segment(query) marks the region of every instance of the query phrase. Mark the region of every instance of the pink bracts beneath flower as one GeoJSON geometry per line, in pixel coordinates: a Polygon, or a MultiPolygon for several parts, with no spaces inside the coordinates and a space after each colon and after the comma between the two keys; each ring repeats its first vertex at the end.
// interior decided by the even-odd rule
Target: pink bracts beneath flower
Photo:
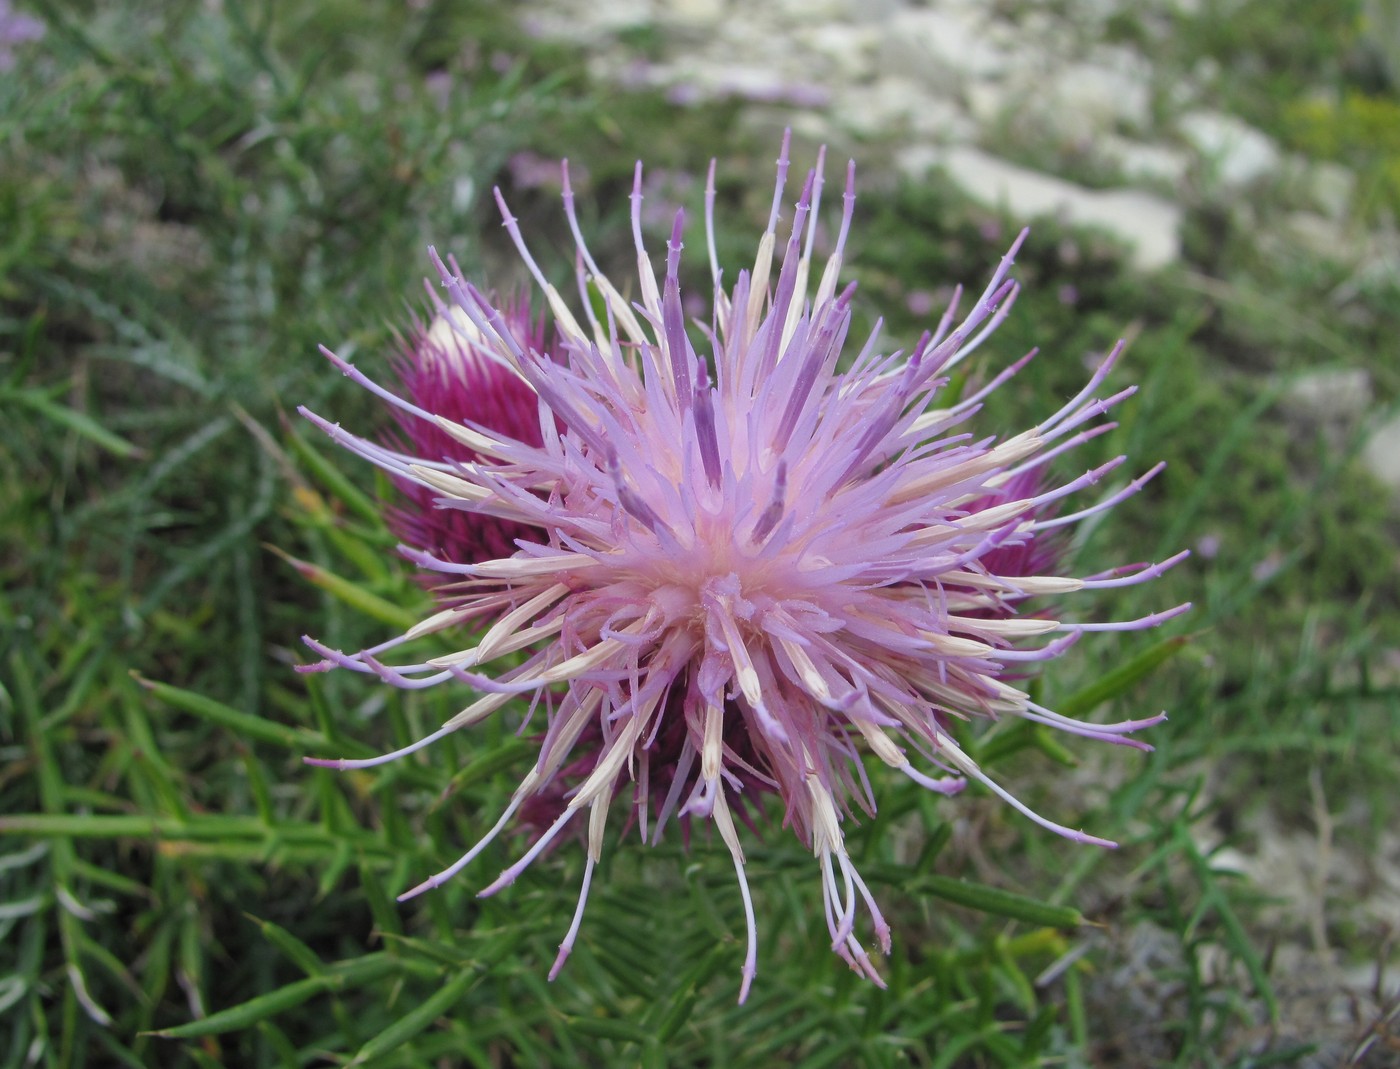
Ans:
{"type": "Polygon", "coordinates": [[[408,898],[454,877],[522,813],[551,820],[522,856],[480,894],[506,887],[585,812],[587,855],[581,897],[551,977],[572,948],[614,800],[629,799],[627,820],[654,842],[676,816],[711,820],[732,856],[749,930],[740,1001],[756,973],[757,931],[734,811],[768,789],[783,799],[784,821],[815,854],[832,948],[860,973],[881,982],[856,928],[862,906],[879,947],[887,952],[891,933],[845,849],[844,830],[853,811],[875,812],[866,756],[938,793],[952,794],[974,779],[1032,820],[1077,842],[1112,844],[1034,813],[978,767],[953,737],[962,719],[1015,716],[1101,741],[1147,748],[1129,737],[1162,716],[1105,725],[1075,721],[1038,705],[1012,683],[1031,666],[1059,655],[1085,631],[1146,629],[1181,613],[1186,605],[1127,622],[1079,623],[1047,614],[1019,614],[1034,599],[1146,583],[1186,555],[1079,579],[1042,571],[1044,536],[1134,494],[1157,468],[1083,505],[1082,492],[1116,475],[1122,456],[1058,482],[1048,464],[1113,426],[1097,420],[1134,391],[1099,396],[1118,349],[1067,404],[1051,403],[1041,423],[1005,438],[972,433],[980,402],[1034,355],[1015,361],[966,398],[944,398],[948,372],[982,345],[1010,311],[1018,289],[1009,276],[1023,233],[964,314],[958,290],[937,325],[907,352],[882,352],[878,328],[853,354],[846,344],[855,285],[838,285],[854,201],[854,164],[848,168],[839,233],[824,267],[812,259],[823,184],[821,156],[802,184],[790,230],[777,233],[789,162],[785,137],[771,210],[753,265],[724,287],[713,240],[714,164],[705,193],[712,307],[698,352],[685,322],[679,276],[684,216],[677,214],[660,279],[642,242],[640,163],[631,200],[638,280],[619,288],[599,269],[582,238],[565,167],[563,205],[577,248],[579,298],[572,306],[548,283],[498,193],[506,228],[549,305],[559,342],[553,355],[516,335],[509,316],[433,253],[447,295],[480,335],[482,350],[517,373],[538,398],[540,437],[527,439],[485,415],[468,424],[386,389],[327,351],[333,365],[408,417],[444,432],[478,458],[463,464],[393,451],[304,412],[337,441],[390,473],[436,494],[439,506],[520,525],[531,533],[508,555],[468,562],[404,547],[408,560],[463,583],[460,599],[401,636],[353,654],[306,639],[321,659],[304,670],[350,669],[407,688],[464,683],[482,696],[423,740],[376,759],[312,761],[346,769],[394,760],[496,713],[518,695],[529,698],[540,753],[495,825],[456,862],[403,895],[408,898]],[[398,652],[426,634],[454,634],[465,620],[488,624],[470,648],[417,661],[398,652]]]}
{"type": "MultiPolygon", "coordinates": [[[[518,373],[479,344],[480,334],[460,310],[444,306],[427,326],[416,322],[409,337],[403,341],[395,367],[407,398],[419,407],[459,424],[475,423],[534,447],[542,443],[538,397],[518,373]]],[[[437,506],[442,492],[396,474],[392,481],[408,502],[390,507],[387,514],[391,529],[402,542],[442,559],[464,564],[511,555],[517,538],[534,539],[534,529],[515,522],[437,506]]],[[[394,410],[401,433],[395,445],[414,456],[437,461],[472,463],[482,459],[475,451],[433,423],[394,410]]],[[[531,319],[526,301],[506,303],[504,316],[507,327],[520,345],[546,353],[543,319],[531,319]]],[[[428,572],[436,586],[442,583],[436,572],[428,572]]]]}

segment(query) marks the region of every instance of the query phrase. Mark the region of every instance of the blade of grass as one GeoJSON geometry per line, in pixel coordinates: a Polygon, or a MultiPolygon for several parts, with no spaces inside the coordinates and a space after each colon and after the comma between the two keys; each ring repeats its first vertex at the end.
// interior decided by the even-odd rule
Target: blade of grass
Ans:
{"type": "Polygon", "coordinates": [[[201,1019],[147,1034],[166,1039],[188,1039],[243,1030],[296,1006],[322,993],[343,991],[372,984],[400,969],[399,963],[387,953],[379,952],[329,966],[323,974],[298,981],[201,1019]]]}

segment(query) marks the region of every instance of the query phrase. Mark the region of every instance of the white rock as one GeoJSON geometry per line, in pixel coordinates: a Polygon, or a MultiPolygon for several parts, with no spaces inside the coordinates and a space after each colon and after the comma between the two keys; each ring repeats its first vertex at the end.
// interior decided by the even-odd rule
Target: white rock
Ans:
{"type": "Polygon", "coordinates": [[[1115,167],[1128,181],[1156,183],[1175,188],[1181,186],[1190,164],[1190,157],[1183,151],[1152,143],[1125,138],[1118,135],[1109,134],[1096,137],[1092,143],[1092,152],[1115,167]]]}
{"type": "Polygon", "coordinates": [[[608,3],[591,5],[580,11],[569,5],[553,5],[551,10],[541,5],[525,12],[523,20],[532,34],[548,38],[591,42],[599,40],[624,28],[649,24],[655,17],[652,4],[646,0],[612,0],[608,3]]]}
{"type": "Polygon", "coordinates": [[[962,91],[972,114],[985,124],[995,124],[1012,116],[1018,127],[1034,126],[1038,138],[1079,145],[1120,128],[1136,130],[1148,128],[1152,117],[1151,66],[1141,55],[1127,48],[1096,48],[1089,61],[1063,62],[1036,37],[1034,47],[1027,48],[1024,41],[1002,47],[1009,58],[1004,75],[970,77],[962,91]]]}
{"type": "Polygon", "coordinates": [[[1339,368],[1308,372],[1294,376],[1286,387],[1281,406],[1286,413],[1300,420],[1338,424],[1343,424],[1357,420],[1367,411],[1374,399],[1370,375],[1365,369],[1339,368]]]}
{"type": "Polygon", "coordinates": [[[1144,128],[1150,120],[1150,87],[1147,78],[1151,72],[1128,72],[1094,64],[1073,64],[1060,69],[1049,84],[1044,86],[1037,113],[1044,115],[1064,137],[1074,139],[1088,138],[1099,132],[1123,125],[1135,128],[1144,128]]]}
{"type": "Polygon", "coordinates": [[[1400,494],[1400,415],[1395,415],[1385,422],[1371,435],[1362,452],[1361,458],[1364,465],[1378,480],[1395,494],[1400,494]]]}
{"type": "Polygon", "coordinates": [[[1313,204],[1329,218],[1335,220],[1345,219],[1348,214],[1356,183],[1355,173],[1343,165],[1328,161],[1314,163],[1308,168],[1307,179],[1308,192],[1313,204]]]}
{"type": "Polygon", "coordinates": [[[656,68],[671,87],[669,97],[684,104],[703,99],[738,97],[760,103],[780,103],[800,107],[824,107],[831,101],[830,91],[825,86],[789,79],[781,69],[752,64],[704,62],[693,59],[683,65],[656,68]]]}
{"type": "Polygon", "coordinates": [[[926,142],[950,144],[972,142],[977,134],[977,125],[954,100],[926,97],[919,101],[912,114],[911,129],[916,139],[926,142]]]}
{"type": "Polygon", "coordinates": [[[1091,190],[1052,176],[1022,168],[966,145],[941,148],[914,146],[897,155],[896,162],[906,174],[919,178],[935,166],[944,169],[954,181],[978,201],[1023,220],[1050,214],[1071,224],[1102,228],[1130,247],[1134,266],[1145,271],[1157,270],[1180,258],[1179,232],[1183,213],[1179,207],[1151,194],[1133,190],[1091,190]]]}
{"type": "Polygon", "coordinates": [[[762,4],[741,1],[735,8],[746,18],[751,10],[766,6],[774,14],[781,15],[788,24],[810,24],[838,20],[847,16],[851,6],[850,0],[768,0],[762,4]]]}
{"type": "Polygon", "coordinates": [[[979,79],[970,80],[961,94],[970,115],[982,129],[995,128],[1019,105],[1020,95],[1013,87],[999,79],[979,79]]]}
{"type": "Polygon", "coordinates": [[[791,39],[817,55],[830,68],[820,73],[821,80],[850,84],[864,81],[878,75],[875,58],[879,40],[879,30],[873,26],[831,22],[821,22],[810,26],[802,25],[792,29],[791,39]]]}
{"type": "Polygon", "coordinates": [[[1176,262],[1181,254],[1180,232],[1184,212],[1180,206],[1150,193],[1137,190],[1121,189],[1101,191],[1082,191],[1088,195],[1080,205],[1069,213],[1069,219],[1077,224],[1101,227],[1126,243],[1132,251],[1131,262],[1141,271],[1155,271],[1176,262]]]}
{"type": "Polygon", "coordinates": [[[1082,36],[1072,22],[1048,10],[1027,11],[1015,24],[1000,23],[1008,31],[1000,43],[1007,49],[1017,53],[1019,64],[1042,70],[1082,53],[1082,36]]]}
{"type": "Polygon", "coordinates": [[[901,0],[845,0],[845,18],[867,25],[874,25],[893,16],[903,7],[901,0]]]}
{"type": "Polygon", "coordinates": [[[909,9],[897,13],[885,23],[878,64],[884,72],[924,83],[942,94],[956,93],[969,79],[1002,74],[1008,62],[1006,54],[991,42],[976,16],[965,12],[909,9]]]}
{"type": "Polygon", "coordinates": [[[1123,6],[1120,0],[1079,0],[1074,12],[1077,21],[1090,24],[1091,26],[1100,25],[1119,12],[1123,6]]]}
{"type": "Polygon", "coordinates": [[[837,124],[855,134],[874,137],[884,134],[897,133],[924,141],[939,143],[970,140],[975,134],[975,125],[953,100],[936,96],[925,87],[903,78],[883,78],[871,84],[845,87],[839,90],[831,108],[832,115],[837,124]]]}
{"type": "Polygon", "coordinates": [[[1233,116],[1222,112],[1196,111],[1182,116],[1178,121],[1178,129],[1183,137],[1200,155],[1210,168],[1214,178],[1227,189],[1240,189],[1276,172],[1280,163],[1280,154],[1273,141],[1266,135],[1233,116]]]}
{"type": "Polygon", "coordinates": [[[824,144],[834,151],[848,135],[849,131],[842,129],[825,112],[801,109],[784,111],[779,121],[773,122],[771,116],[740,117],[741,124],[771,141],[775,141],[784,128],[790,129],[799,143],[812,144],[824,144]]]}
{"type": "MultiPolygon", "coordinates": [[[[658,14],[668,22],[681,24],[689,28],[700,28],[712,26],[721,21],[725,15],[725,0],[667,0],[659,8],[658,14]]],[[[599,7],[606,7],[611,5],[612,0],[607,4],[600,4],[599,7]]]]}

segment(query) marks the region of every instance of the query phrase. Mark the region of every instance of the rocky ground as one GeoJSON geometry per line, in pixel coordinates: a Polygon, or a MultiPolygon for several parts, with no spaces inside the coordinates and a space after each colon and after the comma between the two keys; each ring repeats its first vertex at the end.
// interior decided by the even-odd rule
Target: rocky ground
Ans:
{"type": "MultiPolygon", "coordinates": [[[[896,168],[916,180],[939,168],[973,197],[1016,218],[1051,217],[1107,232],[1127,249],[1131,263],[1147,273],[1180,262],[1187,214],[1220,202],[1242,214],[1276,253],[1344,261],[1359,278],[1400,273],[1400,238],[1392,227],[1361,227],[1352,214],[1356,176],[1342,165],[1283,151],[1273,139],[1220,106],[1220,65],[1208,57],[1181,70],[1179,51],[1164,48],[1201,7],[1201,0],[1149,0],[1133,6],[1131,34],[1116,22],[1125,7],[1117,0],[1068,0],[1058,5],[952,0],[923,5],[903,0],[779,0],[762,4],[722,0],[619,0],[605,5],[576,0],[542,0],[525,15],[527,29],[536,35],[578,43],[588,50],[593,76],[633,88],[652,88],[679,102],[738,97],[763,114],[777,110],[801,135],[842,147],[862,142],[892,147],[896,168]]],[[[1335,367],[1288,385],[1293,411],[1349,429],[1365,418],[1381,422],[1365,370],[1335,367]]],[[[1384,423],[1364,453],[1367,466],[1400,496],[1400,422],[1399,418],[1384,423]]]]}

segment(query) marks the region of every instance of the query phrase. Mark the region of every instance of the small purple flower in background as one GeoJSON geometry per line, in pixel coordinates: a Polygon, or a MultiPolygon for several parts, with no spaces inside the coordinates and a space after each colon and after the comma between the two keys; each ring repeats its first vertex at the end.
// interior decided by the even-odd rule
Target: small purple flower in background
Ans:
{"type": "Polygon", "coordinates": [[[46,27],[43,22],[29,15],[15,12],[9,0],[0,0],[0,71],[7,71],[13,68],[16,61],[15,46],[42,39],[46,32],[46,27]]]}
{"type": "Polygon", "coordinates": [[[684,213],[676,214],[660,280],[642,243],[641,164],[631,201],[639,280],[619,288],[602,273],[582,239],[565,166],[563,207],[578,250],[578,312],[547,282],[498,192],[504,223],[551,310],[558,341],[552,352],[519,332],[519,321],[432,254],[454,308],[472,326],[471,347],[527,383],[536,414],[527,431],[506,409],[460,414],[430,389],[399,397],[327,351],[334,366],[429,431],[416,456],[383,447],[302,410],[334,439],[432,498],[445,514],[516,524],[515,548],[475,560],[405,545],[407,559],[459,582],[457,600],[404,635],[352,654],[307,639],[321,671],[338,666],[412,689],[459,681],[483,695],[427,737],[379,759],[311,761],[351,769],[401,758],[528,695],[540,754],[490,831],[454,863],[400,897],[408,899],[457,875],[515,818],[541,829],[529,849],[480,894],[506,888],[576,820],[586,825],[586,862],[578,905],[551,977],[574,945],[613,802],[625,797],[626,824],[654,843],[671,820],[711,820],[732,856],[749,930],[739,1001],[756,973],[757,932],[735,813],[747,824],[762,818],[762,794],[778,795],[788,827],[814,852],[833,949],[861,974],[881,982],[856,927],[862,905],[878,945],[888,953],[891,932],[846,850],[843,829],[856,813],[875,814],[867,754],[926,788],[950,796],[975,779],[1036,823],[1078,842],[1112,844],[1034,813],[976,765],[955,738],[961,720],[1018,717],[1105,742],[1148,748],[1127,736],[1163,716],[1103,726],[1069,719],[1039,705],[1012,682],[1091,632],[1149,628],[1184,611],[1185,605],[1131,621],[1078,623],[1022,609],[1031,598],[1131,586],[1156,577],[1186,554],[1077,579],[1054,574],[1056,531],[1132,496],[1161,466],[1070,512],[1064,503],[1119,468],[1121,457],[1057,483],[1048,464],[1114,425],[1093,422],[1135,390],[1095,396],[1115,364],[1116,349],[1076,395],[1031,428],[1001,439],[970,430],[982,401],[1033,358],[1028,354],[961,399],[942,396],[951,370],[982,345],[1008,314],[1019,288],[1008,276],[1023,232],[961,320],[957,290],[938,324],[907,352],[882,352],[878,329],[852,354],[846,346],[855,286],[838,284],[854,203],[854,164],[849,166],[839,234],[824,268],[812,253],[823,186],[822,159],[803,181],[790,231],[777,235],[789,163],[785,137],[772,206],[753,267],[724,288],[714,246],[714,164],[704,209],[713,297],[708,321],[686,328],[679,277],[684,213]],[[467,620],[489,625],[466,650],[390,666],[386,658],[422,635],[450,635],[467,620]],[[488,674],[486,667],[515,651],[527,651],[488,674]]]}
{"type": "Polygon", "coordinates": [[[907,294],[905,304],[910,313],[921,318],[925,317],[931,314],[937,306],[935,294],[926,290],[916,290],[907,294]]]}
{"type": "MultiPolygon", "coordinates": [[[[526,150],[514,154],[506,161],[506,167],[515,186],[521,189],[551,189],[558,190],[560,186],[560,171],[558,161],[544,157],[537,153],[526,150]]],[[[581,174],[586,178],[586,170],[581,174]]]]}
{"type": "Polygon", "coordinates": [[[428,72],[424,77],[424,87],[431,98],[439,109],[445,111],[450,107],[455,81],[453,74],[446,69],[441,68],[428,72]]]}

